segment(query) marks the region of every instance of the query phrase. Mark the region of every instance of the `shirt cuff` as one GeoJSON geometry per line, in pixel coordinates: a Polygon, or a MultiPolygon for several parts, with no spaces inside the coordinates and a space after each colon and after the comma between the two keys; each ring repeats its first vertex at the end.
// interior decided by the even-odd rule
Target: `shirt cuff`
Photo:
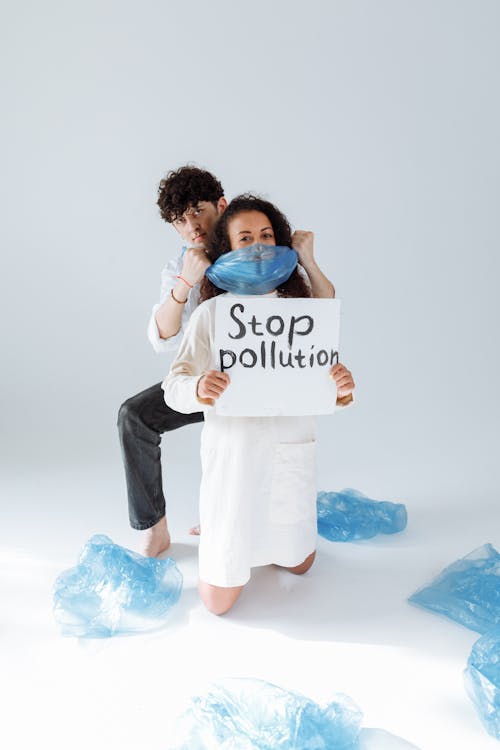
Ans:
{"type": "Polygon", "coordinates": [[[200,379],[200,375],[178,375],[174,376],[170,373],[163,382],[161,387],[164,391],[164,399],[168,406],[178,412],[186,414],[199,412],[211,406],[198,399],[197,392],[197,386],[200,379]]]}

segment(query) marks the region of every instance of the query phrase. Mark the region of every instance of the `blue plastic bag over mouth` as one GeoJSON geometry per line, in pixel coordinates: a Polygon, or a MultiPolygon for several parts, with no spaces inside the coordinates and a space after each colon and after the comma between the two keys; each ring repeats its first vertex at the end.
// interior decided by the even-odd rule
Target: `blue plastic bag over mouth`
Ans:
{"type": "Polygon", "coordinates": [[[361,727],[362,713],[353,701],[345,695],[336,695],[331,703],[323,707],[304,696],[258,679],[240,679],[232,678],[212,684],[206,694],[192,698],[190,706],[179,722],[173,750],[282,750],[354,750],[358,745],[358,737],[361,727]]]}
{"type": "Polygon", "coordinates": [[[491,544],[486,544],[445,568],[434,581],[418,590],[408,600],[426,609],[446,616],[472,630],[483,634],[496,628],[500,628],[500,555],[491,544]]]}
{"type": "Polygon", "coordinates": [[[98,638],[143,632],[157,628],[162,625],[169,611],[178,600],[182,589],[182,576],[172,558],[160,559],[145,557],[114,543],[106,535],[94,535],[84,546],[77,566],[65,571],[56,579],[54,595],[54,613],[63,635],[87,638],[98,638]]]}
{"type": "Polygon", "coordinates": [[[266,245],[258,243],[253,245],[228,252],[222,255],[206,270],[205,274],[212,283],[219,288],[234,294],[256,295],[265,294],[272,291],[289,279],[298,262],[298,256],[296,251],[287,247],[266,245]]]}

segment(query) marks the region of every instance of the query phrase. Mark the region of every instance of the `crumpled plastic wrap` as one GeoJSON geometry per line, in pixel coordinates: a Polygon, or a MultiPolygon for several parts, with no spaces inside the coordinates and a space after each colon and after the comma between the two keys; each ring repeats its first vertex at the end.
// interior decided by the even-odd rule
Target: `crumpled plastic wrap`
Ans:
{"type": "Polygon", "coordinates": [[[500,626],[500,555],[491,544],[486,544],[446,568],[428,585],[420,589],[410,597],[409,601],[431,611],[442,614],[474,631],[485,633],[500,626]]]}
{"type": "Polygon", "coordinates": [[[472,649],[464,675],[466,689],[488,733],[500,741],[500,630],[483,636],[475,643],[472,649]]]}
{"type": "Polygon", "coordinates": [[[318,533],[323,537],[331,541],[347,542],[371,538],[380,533],[391,534],[402,531],[407,526],[407,514],[405,505],[386,501],[378,501],[370,499],[355,489],[345,489],[339,492],[319,492],[317,496],[317,515],[318,533]]]}
{"type": "Polygon", "coordinates": [[[83,548],[77,566],[65,571],[56,578],[54,594],[54,613],[63,635],[87,638],[97,638],[136,633],[154,629],[162,625],[168,612],[179,599],[182,588],[182,575],[171,558],[161,559],[145,557],[114,543],[106,535],[93,535],[83,548]]]}
{"type": "Polygon", "coordinates": [[[255,295],[267,293],[275,289],[288,279],[297,265],[298,257],[296,250],[286,247],[265,245],[261,243],[257,243],[250,246],[231,251],[222,255],[206,270],[205,274],[210,281],[219,288],[234,294],[242,294],[255,295]]]}
{"type": "Polygon", "coordinates": [[[191,705],[179,721],[176,736],[171,750],[355,750],[361,726],[362,713],[353,701],[345,695],[336,695],[334,701],[323,707],[302,695],[256,679],[234,679],[221,680],[211,685],[207,693],[191,699],[191,705]]]}

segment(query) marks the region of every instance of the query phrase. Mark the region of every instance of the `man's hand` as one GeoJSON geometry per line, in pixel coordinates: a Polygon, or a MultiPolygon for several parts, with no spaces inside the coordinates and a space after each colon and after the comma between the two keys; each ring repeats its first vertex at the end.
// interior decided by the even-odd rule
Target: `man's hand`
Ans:
{"type": "Polygon", "coordinates": [[[211,264],[206,254],[206,251],[203,245],[198,245],[187,249],[184,257],[181,275],[187,282],[193,286],[202,280],[206,270],[211,264]]]}
{"type": "Polygon", "coordinates": [[[332,367],[330,371],[330,377],[335,381],[337,389],[337,399],[342,399],[352,395],[355,385],[351,372],[341,363],[338,363],[332,367]]]}
{"type": "Polygon", "coordinates": [[[210,405],[213,405],[215,399],[218,399],[226,389],[230,382],[229,376],[225,373],[215,370],[211,370],[201,377],[197,385],[197,397],[201,400],[208,401],[210,405]]]}
{"type": "Polygon", "coordinates": [[[296,230],[292,236],[292,248],[296,250],[298,254],[299,263],[306,272],[308,277],[313,298],[335,298],[335,290],[333,285],[320,269],[314,257],[314,236],[313,232],[309,231],[296,230]]]}
{"type": "Polygon", "coordinates": [[[315,263],[314,254],[314,232],[308,231],[296,230],[292,236],[292,248],[296,250],[298,254],[300,264],[306,269],[310,266],[315,263]]]}

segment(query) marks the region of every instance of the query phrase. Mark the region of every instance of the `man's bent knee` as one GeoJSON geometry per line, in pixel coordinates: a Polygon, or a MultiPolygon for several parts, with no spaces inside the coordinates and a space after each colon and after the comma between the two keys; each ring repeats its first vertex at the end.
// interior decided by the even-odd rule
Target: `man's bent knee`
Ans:
{"type": "Polygon", "coordinates": [[[134,402],[134,397],[131,397],[121,404],[118,412],[117,423],[118,429],[121,435],[138,417],[134,402]]]}

